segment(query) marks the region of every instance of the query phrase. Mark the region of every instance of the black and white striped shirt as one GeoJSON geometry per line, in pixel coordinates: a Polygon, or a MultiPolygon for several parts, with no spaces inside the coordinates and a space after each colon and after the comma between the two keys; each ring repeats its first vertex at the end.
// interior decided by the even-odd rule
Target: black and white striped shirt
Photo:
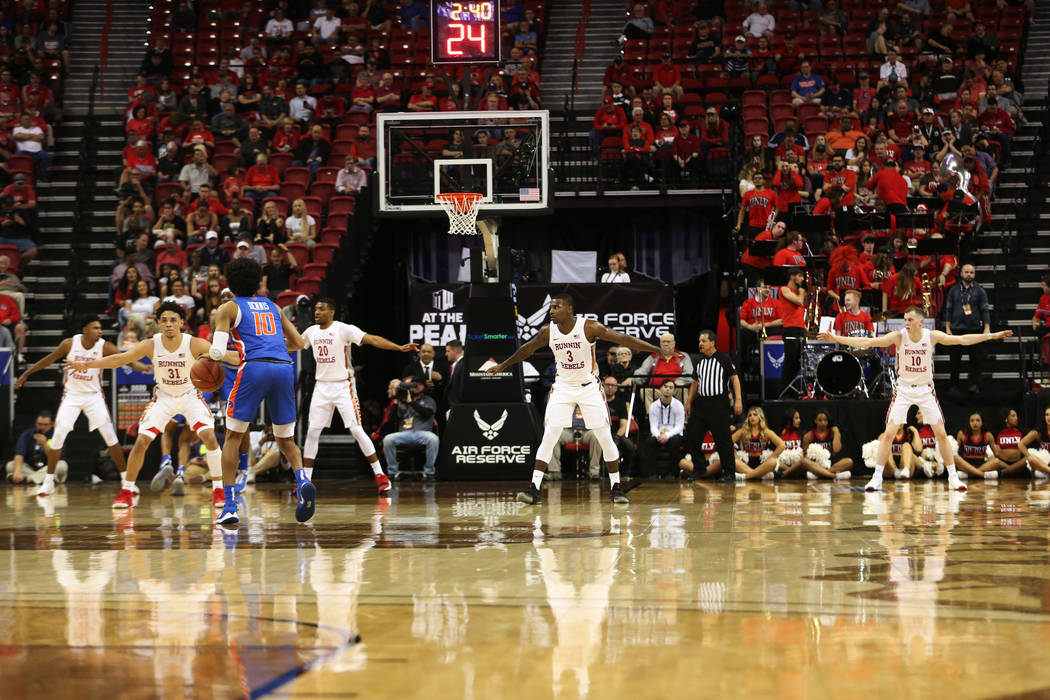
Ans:
{"type": "Polygon", "coordinates": [[[697,396],[704,398],[725,397],[728,391],[728,384],[730,377],[735,376],[737,372],[729,356],[723,352],[716,352],[709,357],[701,353],[694,366],[693,378],[698,382],[697,396]]]}

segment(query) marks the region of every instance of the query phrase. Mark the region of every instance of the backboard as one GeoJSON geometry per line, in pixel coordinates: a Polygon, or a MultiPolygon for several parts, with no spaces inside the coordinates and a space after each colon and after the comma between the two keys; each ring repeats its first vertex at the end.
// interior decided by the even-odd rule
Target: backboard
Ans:
{"type": "Polygon", "coordinates": [[[541,214],[549,212],[549,112],[545,111],[506,111],[399,113],[381,113],[377,115],[377,147],[378,211],[381,216],[443,214],[435,195],[448,192],[477,192],[483,195],[480,216],[541,214]]]}

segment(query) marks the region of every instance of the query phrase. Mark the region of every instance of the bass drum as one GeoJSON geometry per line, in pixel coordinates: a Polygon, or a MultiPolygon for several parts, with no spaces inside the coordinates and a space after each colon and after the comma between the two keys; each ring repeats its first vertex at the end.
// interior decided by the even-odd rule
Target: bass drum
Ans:
{"type": "Polygon", "coordinates": [[[841,350],[837,350],[828,353],[819,361],[816,371],[816,382],[820,389],[828,396],[834,398],[846,398],[859,391],[863,381],[863,369],[858,359],[849,353],[841,350]]]}

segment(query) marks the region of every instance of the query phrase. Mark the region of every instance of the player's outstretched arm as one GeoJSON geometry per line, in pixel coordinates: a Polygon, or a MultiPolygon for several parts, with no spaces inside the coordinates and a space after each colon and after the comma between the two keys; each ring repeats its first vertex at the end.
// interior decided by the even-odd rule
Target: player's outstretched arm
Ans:
{"type": "Polygon", "coordinates": [[[62,365],[64,369],[75,371],[82,371],[95,368],[102,369],[113,369],[130,364],[146,356],[152,357],[153,347],[153,338],[146,338],[125,351],[107,355],[99,359],[83,362],[65,361],[62,365]]]}
{"type": "Polygon", "coordinates": [[[215,322],[213,327],[212,340],[208,355],[213,361],[221,361],[228,350],[229,332],[235,319],[238,307],[236,303],[231,300],[221,305],[216,312],[215,322]]]}
{"type": "Polygon", "coordinates": [[[550,333],[548,324],[531,339],[519,347],[517,351],[510,357],[497,365],[486,370],[488,374],[493,374],[505,371],[509,367],[524,360],[533,354],[540,348],[549,344],[550,333]]]}
{"type": "Polygon", "coordinates": [[[931,331],[931,339],[935,344],[950,345],[963,345],[967,346],[977,344],[991,340],[999,340],[1004,338],[1013,336],[1013,330],[1007,330],[1001,331],[994,333],[987,333],[956,335],[948,335],[942,331],[931,331]]]}
{"type": "Polygon", "coordinates": [[[68,354],[72,345],[72,338],[65,338],[54,351],[34,364],[23,372],[16,381],[14,386],[15,390],[20,389],[28,378],[33,374],[48,367],[68,354]]]}
{"type": "MultiPolygon", "coordinates": [[[[195,359],[204,356],[209,356],[211,344],[207,341],[201,338],[195,337],[191,339],[190,348],[191,353],[195,359]]],[[[228,349],[221,361],[231,365],[240,365],[240,358],[238,353],[228,349]]]]}
{"type": "Polygon", "coordinates": [[[841,336],[828,332],[822,332],[817,334],[817,340],[823,342],[829,342],[841,344],[860,349],[866,348],[887,347],[898,344],[900,340],[900,331],[893,331],[884,335],[875,337],[853,337],[841,336]]]}
{"type": "Polygon", "coordinates": [[[599,338],[610,342],[617,345],[621,345],[647,353],[656,353],[660,352],[660,348],[636,337],[608,329],[602,324],[596,321],[588,320],[585,325],[585,330],[588,340],[592,341],[599,338]]]}
{"type": "Polygon", "coordinates": [[[362,340],[362,344],[371,345],[380,349],[401,352],[411,352],[418,351],[418,344],[414,343],[408,343],[399,345],[381,336],[374,334],[365,334],[362,340]]]}

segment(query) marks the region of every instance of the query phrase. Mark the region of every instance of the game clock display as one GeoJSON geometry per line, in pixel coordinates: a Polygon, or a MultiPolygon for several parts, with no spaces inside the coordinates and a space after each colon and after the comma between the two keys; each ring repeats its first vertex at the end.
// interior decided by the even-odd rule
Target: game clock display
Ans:
{"type": "Polygon", "coordinates": [[[465,1],[431,0],[431,59],[433,64],[478,63],[498,63],[501,59],[500,0],[465,1]]]}

